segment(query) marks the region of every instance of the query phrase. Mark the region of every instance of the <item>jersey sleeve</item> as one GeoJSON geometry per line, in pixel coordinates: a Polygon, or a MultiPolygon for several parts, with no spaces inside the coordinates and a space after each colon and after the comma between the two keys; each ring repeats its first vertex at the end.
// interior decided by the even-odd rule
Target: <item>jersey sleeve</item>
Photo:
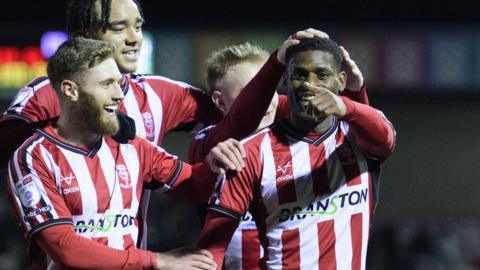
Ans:
{"type": "Polygon", "coordinates": [[[141,139],[145,149],[140,160],[146,161],[143,169],[145,174],[144,178],[148,187],[158,188],[162,191],[185,200],[193,202],[206,202],[213,191],[216,180],[216,174],[211,171],[205,163],[198,163],[193,166],[180,160],[175,156],[169,154],[161,148],[142,138],[138,138],[141,139]]]}
{"type": "Polygon", "coordinates": [[[18,91],[16,95],[13,99],[10,105],[4,113],[2,120],[15,118],[16,119],[21,119],[28,122],[37,122],[43,120],[54,118],[59,116],[60,112],[60,106],[57,94],[50,83],[47,77],[38,77],[33,80],[27,85],[18,91]]]}
{"type": "Polygon", "coordinates": [[[261,167],[259,153],[258,149],[255,147],[249,147],[248,144],[245,148],[247,155],[245,162],[245,167],[240,172],[232,171],[228,171],[213,193],[210,199],[208,209],[211,212],[226,216],[239,220],[246,213],[253,198],[255,188],[258,183],[261,172],[261,167]]]}
{"type": "Polygon", "coordinates": [[[222,113],[214,105],[210,97],[203,93],[203,91],[186,83],[174,81],[163,77],[155,76],[148,77],[147,81],[153,89],[160,97],[162,101],[163,110],[162,129],[166,131],[177,130],[195,131],[206,125],[217,122],[222,118],[222,113]]]}
{"type": "Polygon", "coordinates": [[[396,138],[396,133],[393,126],[390,121],[386,118],[382,112],[370,106],[353,101],[345,97],[341,97],[347,108],[347,112],[342,120],[346,121],[358,145],[367,153],[382,160],[389,156],[393,152],[396,138]]]}
{"type": "Polygon", "coordinates": [[[64,225],[60,225],[53,228],[47,228],[39,233],[35,240],[39,247],[49,255],[55,262],[63,267],[79,269],[120,269],[124,270],[129,269],[151,269],[151,267],[156,267],[156,255],[150,251],[136,249],[122,250],[115,249],[76,234],[72,226],[64,225]]]}
{"type": "Polygon", "coordinates": [[[367,89],[366,84],[366,82],[365,81],[360,90],[361,91],[353,91],[349,89],[348,88],[341,92],[340,95],[345,96],[349,98],[354,101],[364,104],[369,105],[369,101],[366,89],[367,89]]]}
{"type": "Polygon", "coordinates": [[[9,164],[8,171],[8,191],[9,199],[15,210],[17,217],[25,231],[27,236],[32,237],[44,229],[55,225],[64,224],[72,224],[71,214],[55,182],[55,174],[49,169],[40,152],[42,147],[37,144],[37,146],[32,146],[25,149],[21,148],[15,152],[9,164]]]}
{"type": "Polygon", "coordinates": [[[202,230],[197,246],[200,248],[206,249],[211,252],[215,261],[217,265],[217,269],[225,269],[222,266],[226,251],[229,243],[237,227],[238,227],[239,221],[215,212],[209,212],[206,218],[205,225],[202,230]]]}
{"type": "Polygon", "coordinates": [[[259,71],[243,89],[232,105],[227,115],[213,128],[209,130],[208,134],[203,141],[204,144],[203,149],[205,155],[215,146],[220,142],[224,141],[230,138],[240,140],[253,133],[257,128],[268,109],[276,90],[278,84],[286,67],[277,60],[276,50],[269,58],[259,71]]]}

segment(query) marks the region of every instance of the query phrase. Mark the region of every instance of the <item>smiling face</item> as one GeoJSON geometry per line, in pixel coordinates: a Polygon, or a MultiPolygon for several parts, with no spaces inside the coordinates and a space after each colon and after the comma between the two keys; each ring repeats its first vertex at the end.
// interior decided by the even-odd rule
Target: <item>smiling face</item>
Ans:
{"type": "MultiPolygon", "coordinates": [[[[144,21],[136,4],[130,0],[113,0],[111,4],[111,10],[109,20],[109,25],[104,32],[101,28],[98,32],[95,38],[112,43],[116,48],[114,57],[119,69],[121,73],[133,73],[137,68],[138,64],[138,60],[143,39],[142,34],[142,26],[144,21]]],[[[97,21],[100,21],[101,7],[99,0],[96,4],[97,21]]]]}
{"type": "Polygon", "coordinates": [[[292,57],[288,64],[287,73],[287,89],[289,102],[294,116],[310,121],[321,122],[326,117],[314,117],[308,112],[312,110],[310,101],[315,97],[315,90],[310,90],[303,84],[308,82],[313,85],[325,88],[337,95],[344,88],[345,76],[344,72],[340,72],[337,68],[335,60],[331,53],[317,50],[300,51],[292,57]]]}
{"type": "Polygon", "coordinates": [[[88,70],[82,77],[78,83],[78,88],[79,94],[77,102],[73,106],[74,113],[84,125],[86,129],[95,133],[106,135],[114,135],[119,129],[119,124],[117,116],[118,108],[123,99],[123,93],[120,87],[120,83],[122,76],[113,58],[109,58],[96,66],[88,70]]]}

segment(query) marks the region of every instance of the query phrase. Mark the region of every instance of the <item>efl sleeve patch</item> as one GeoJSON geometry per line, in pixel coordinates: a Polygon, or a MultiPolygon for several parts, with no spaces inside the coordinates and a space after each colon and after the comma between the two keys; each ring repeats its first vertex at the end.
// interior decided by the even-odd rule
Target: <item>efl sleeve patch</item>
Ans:
{"type": "Polygon", "coordinates": [[[33,174],[29,174],[25,176],[22,179],[16,183],[16,187],[18,194],[19,197],[23,206],[27,208],[31,208],[38,204],[40,202],[41,196],[40,192],[38,188],[35,183],[33,174]]]}

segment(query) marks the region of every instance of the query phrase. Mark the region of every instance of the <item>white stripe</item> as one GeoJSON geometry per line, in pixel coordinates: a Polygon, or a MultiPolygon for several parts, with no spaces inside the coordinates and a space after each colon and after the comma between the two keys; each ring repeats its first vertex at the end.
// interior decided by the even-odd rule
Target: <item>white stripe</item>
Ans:
{"type": "Polygon", "coordinates": [[[159,97],[156,93],[150,86],[148,83],[143,83],[144,87],[145,90],[148,97],[147,101],[148,101],[152,116],[154,123],[154,134],[155,134],[153,143],[158,144],[160,131],[162,127],[163,109],[162,103],[159,97]]]}
{"type": "Polygon", "coordinates": [[[267,229],[268,231],[268,226],[275,223],[271,218],[275,219],[275,213],[280,211],[278,201],[278,195],[276,185],[276,171],[274,158],[271,146],[271,140],[269,134],[267,134],[262,141],[261,146],[261,151],[263,162],[263,167],[261,183],[261,192],[267,211],[268,215],[265,221],[267,225],[267,229]]]}
{"type": "Polygon", "coordinates": [[[112,213],[120,212],[123,208],[123,200],[122,195],[118,181],[118,177],[116,171],[116,161],[110,149],[107,145],[105,141],[103,141],[102,146],[97,153],[98,158],[99,162],[107,183],[111,200],[107,211],[112,213]]]}
{"type": "Polygon", "coordinates": [[[85,159],[85,157],[81,154],[75,153],[60,147],[59,147],[73,171],[76,177],[80,188],[80,192],[82,203],[82,216],[86,217],[95,215],[98,211],[97,196],[95,188],[87,165],[85,159]]]}
{"type": "Polygon", "coordinates": [[[334,228],[336,237],[335,248],[337,267],[337,269],[351,269],[352,261],[352,253],[351,228],[350,223],[351,217],[345,210],[342,215],[338,215],[334,220],[334,228]]]}
{"type": "Polygon", "coordinates": [[[304,224],[299,228],[300,242],[299,240],[300,245],[299,250],[300,248],[300,263],[301,261],[300,269],[318,269],[319,254],[318,237],[318,229],[317,224],[314,219],[310,219],[311,220],[310,224],[304,224]]]}
{"type": "Polygon", "coordinates": [[[140,136],[145,138],[146,136],[146,132],[143,120],[143,116],[142,115],[137,101],[134,94],[135,88],[131,86],[130,85],[130,89],[125,96],[123,103],[127,112],[125,113],[135,121],[136,133],[140,136]]]}

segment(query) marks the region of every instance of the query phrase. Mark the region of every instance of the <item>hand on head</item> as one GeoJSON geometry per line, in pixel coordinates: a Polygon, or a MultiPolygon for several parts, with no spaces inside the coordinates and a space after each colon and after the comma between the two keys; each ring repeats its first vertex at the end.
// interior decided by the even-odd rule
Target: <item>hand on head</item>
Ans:
{"type": "Polygon", "coordinates": [[[307,28],[309,29],[299,31],[295,33],[288,37],[288,39],[280,46],[278,50],[277,57],[278,61],[286,65],[285,60],[285,54],[287,49],[291,46],[298,44],[300,39],[305,38],[311,38],[315,37],[322,38],[329,38],[328,34],[319,30],[317,30],[313,28],[307,28]]]}

